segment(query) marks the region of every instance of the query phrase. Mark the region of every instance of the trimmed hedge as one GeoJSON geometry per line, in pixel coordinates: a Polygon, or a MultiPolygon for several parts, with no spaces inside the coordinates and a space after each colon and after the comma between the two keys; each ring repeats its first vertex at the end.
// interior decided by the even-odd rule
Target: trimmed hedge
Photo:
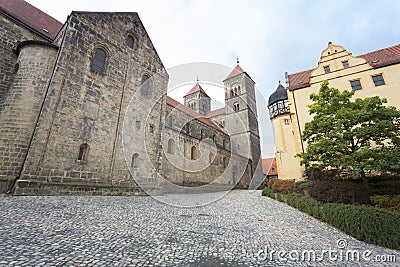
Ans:
{"type": "Polygon", "coordinates": [[[398,231],[400,220],[400,213],[379,208],[363,205],[353,205],[338,203],[323,203],[308,196],[304,196],[300,194],[296,193],[283,194],[274,192],[273,190],[267,188],[263,190],[263,195],[267,196],[286,203],[291,206],[337,228],[361,241],[393,249],[400,250],[400,231],[398,231]]]}
{"type": "Polygon", "coordinates": [[[363,184],[354,183],[345,181],[321,181],[308,185],[308,194],[312,197],[324,203],[329,202],[352,204],[356,203],[359,204],[365,204],[370,203],[369,194],[364,188],[363,184]]]}

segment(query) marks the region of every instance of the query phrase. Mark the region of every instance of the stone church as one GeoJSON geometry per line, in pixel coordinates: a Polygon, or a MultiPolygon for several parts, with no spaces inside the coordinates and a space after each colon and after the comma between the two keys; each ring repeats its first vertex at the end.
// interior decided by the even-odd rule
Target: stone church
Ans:
{"type": "Polygon", "coordinates": [[[198,81],[184,97],[184,105],[166,95],[168,86],[168,74],[151,41],[137,13],[85,12],[72,12],[63,24],[22,0],[0,0],[0,56],[1,60],[0,71],[0,193],[6,192],[17,195],[58,195],[67,194],[118,195],[141,194],[144,188],[198,188],[211,183],[218,188],[239,187],[243,188],[256,187],[254,180],[261,179],[260,148],[255,96],[254,81],[238,64],[223,80],[225,93],[225,107],[211,111],[211,99],[198,81]]]}

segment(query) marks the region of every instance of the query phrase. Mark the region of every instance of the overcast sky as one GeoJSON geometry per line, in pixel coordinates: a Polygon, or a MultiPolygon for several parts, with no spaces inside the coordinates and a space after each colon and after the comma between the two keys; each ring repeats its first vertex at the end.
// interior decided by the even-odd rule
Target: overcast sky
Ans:
{"type": "MultiPolygon", "coordinates": [[[[326,48],[329,41],[343,46],[355,56],[399,43],[400,21],[400,0],[357,0],[349,1],[341,0],[335,1],[315,0],[276,0],[272,1],[258,0],[220,0],[170,0],[166,1],[136,0],[98,0],[94,1],[72,0],[65,1],[43,0],[27,0],[32,4],[64,23],[71,11],[111,11],[138,12],[141,19],[162,61],[167,69],[180,64],[195,62],[209,62],[222,64],[233,68],[236,64],[236,58],[240,57],[240,65],[255,81],[258,88],[267,99],[276,88],[280,79],[283,83],[285,71],[292,73],[316,67],[321,51],[326,48]]],[[[264,157],[272,156],[274,151],[273,139],[266,107],[262,110],[259,105],[258,113],[263,136],[262,151],[264,157]]]]}

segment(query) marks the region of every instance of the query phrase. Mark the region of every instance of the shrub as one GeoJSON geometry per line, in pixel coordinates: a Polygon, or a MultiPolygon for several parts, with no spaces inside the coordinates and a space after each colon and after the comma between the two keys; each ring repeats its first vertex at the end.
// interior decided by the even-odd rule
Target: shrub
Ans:
{"type": "Polygon", "coordinates": [[[400,193],[400,180],[384,179],[378,180],[380,179],[371,179],[369,183],[370,189],[372,194],[381,195],[399,195],[400,193]]]}
{"type": "Polygon", "coordinates": [[[276,192],[290,192],[294,186],[295,180],[285,180],[273,179],[275,180],[270,180],[268,183],[268,187],[276,192]]]}
{"type": "Polygon", "coordinates": [[[294,184],[293,191],[298,192],[304,194],[307,190],[309,186],[309,185],[313,183],[312,181],[299,181],[294,184]]]}
{"type": "Polygon", "coordinates": [[[362,184],[360,184],[349,182],[339,182],[337,181],[333,182],[321,181],[309,185],[308,192],[309,195],[314,198],[325,203],[328,202],[334,202],[339,203],[352,204],[356,203],[361,204],[369,203],[369,194],[364,188],[362,184]]]}
{"type": "Polygon", "coordinates": [[[375,195],[370,197],[371,203],[376,206],[382,208],[388,208],[392,210],[400,210],[400,195],[395,196],[383,195],[375,195]]]}
{"type": "MultiPolygon", "coordinates": [[[[343,231],[348,234],[362,241],[394,249],[400,250],[400,231],[398,231],[398,223],[400,220],[400,213],[364,205],[354,205],[335,203],[322,203],[310,197],[301,195],[297,193],[291,193],[287,194],[275,193],[271,189],[265,190],[271,193],[272,198],[276,197],[277,200],[285,200],[287,204],[292,206],[343,231]]],[[[400,196],[397,197],[394,202],[400,201],[400,196]]]]}

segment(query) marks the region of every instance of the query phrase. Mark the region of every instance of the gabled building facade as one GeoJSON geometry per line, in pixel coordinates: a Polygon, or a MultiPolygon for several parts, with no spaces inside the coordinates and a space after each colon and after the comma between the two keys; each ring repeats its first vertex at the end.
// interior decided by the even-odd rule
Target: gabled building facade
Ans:
{"type": "Polygon", "coordinates": [[[302,141],[302,132],[306,123],[312,119],[307,108],[311,104],[310,95],[319,91],[320,85],[323,81],[329,81],[329,86],[342,90],[355,90],[354,98],[362,98],[376,96],[388,99],[387,105],[400,108],[400,48],[399,44],[358,56],[354,56],[343,47],[330,42],[327,48],[322,51],[320,59],[316,68],[292,74],[286,74],[286,87],[279,85],[277,89],[269,98],[269,114],[273,126],[278,174],[280,179],[301,179],[305,169],[300,165],[300,159],[295,155],[306,150],[307,144],[302,141]]]}

